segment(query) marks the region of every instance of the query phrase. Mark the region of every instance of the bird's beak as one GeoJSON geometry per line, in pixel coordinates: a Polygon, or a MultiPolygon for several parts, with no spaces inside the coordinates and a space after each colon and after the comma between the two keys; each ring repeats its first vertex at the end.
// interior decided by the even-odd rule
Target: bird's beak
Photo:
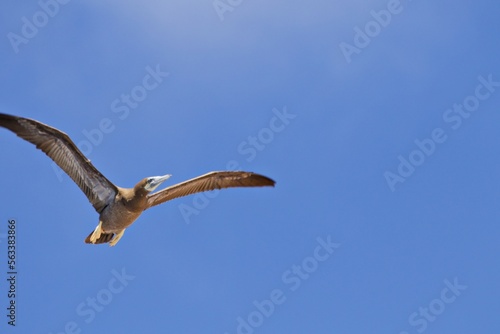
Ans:
{"type": "Polygon", "coordinates": [[[153,181],[148,185],[146,187],[147,190],[151,192],[151,191],[155,190],[158,186],[166,180],[171,177],[171,174],[165,174],[167,175],[153,177],[153,181]]]}

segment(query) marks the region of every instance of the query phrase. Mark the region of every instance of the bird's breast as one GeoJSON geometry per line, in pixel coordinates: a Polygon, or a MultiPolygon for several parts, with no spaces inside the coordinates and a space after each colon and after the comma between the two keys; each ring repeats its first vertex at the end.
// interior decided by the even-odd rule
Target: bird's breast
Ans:
{"type": "Polygon", "coordinates": [[[100,216],[100,220],[102,221],[102,228],[107,232],[112,232],[121,230],[129,226],[140,216],[142,212],[131,211],[125,206],[120,202],[115,202],[104,209],[100,216]]]}

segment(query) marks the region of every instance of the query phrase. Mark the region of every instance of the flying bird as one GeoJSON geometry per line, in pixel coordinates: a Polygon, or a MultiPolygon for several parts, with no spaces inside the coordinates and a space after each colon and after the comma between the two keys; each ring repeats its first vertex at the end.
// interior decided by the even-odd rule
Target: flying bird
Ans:
{"type": "Polygon", "coordinates": [[[99,215],[99,223],[86,239],[84,243],[97,244],[108,243],[112,247],[121,239],[125,231],[145,210],[173,199],[191,194],[218,189],[234,187],[249,187],[274,186],[276,182],[265,176],[250,172],[240,171],[214,171],[166,188],[160,191],[152,193],[156,188],[172,175],[168,175],[147,177],[138,182],[133,188],[122,188],[115,185],[99,172],[77,147],[67,134],[57,129],[32,119],[24,118],[0,113],[0,126],[12,131],[18,136],[35,145],[54,161],[82,190],[99,215]]]}

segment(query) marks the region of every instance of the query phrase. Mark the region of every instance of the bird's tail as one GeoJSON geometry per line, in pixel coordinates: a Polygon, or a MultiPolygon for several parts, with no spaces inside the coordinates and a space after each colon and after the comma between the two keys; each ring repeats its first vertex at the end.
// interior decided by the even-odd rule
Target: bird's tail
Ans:
{"type": "Polygon", "coordinates": [[[93,230],[85,240],[85,243],[90,244],[98,244],[107,243],[114,237],[114,233],[107,233],[103,232],[98,239],[93,242],[90,240],[91,236],[95,233],[94,232],[93,230]]]}

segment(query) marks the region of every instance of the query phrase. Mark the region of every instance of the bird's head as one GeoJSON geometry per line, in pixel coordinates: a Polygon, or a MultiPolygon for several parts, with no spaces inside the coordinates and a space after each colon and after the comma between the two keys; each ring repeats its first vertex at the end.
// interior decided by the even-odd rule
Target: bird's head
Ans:
{"type": "Polygon", "coordinates": [[[163,176],[154,176],[146,178],[142,181],[142,186],[146,191],[151,192],[155,190],[158,186],[166,180],[171,177],[171,173],[163,176]]]}

